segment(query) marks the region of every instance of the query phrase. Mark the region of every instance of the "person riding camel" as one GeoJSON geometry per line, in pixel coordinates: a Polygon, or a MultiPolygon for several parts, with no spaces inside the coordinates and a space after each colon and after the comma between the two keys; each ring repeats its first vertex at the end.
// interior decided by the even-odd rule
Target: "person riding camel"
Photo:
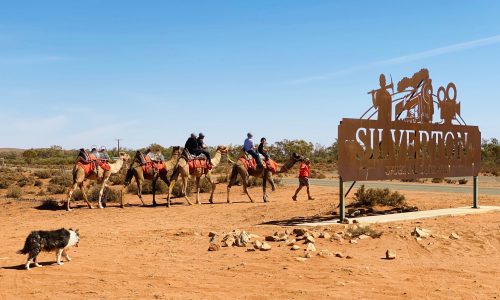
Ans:
{"type": "Polygon", "coordinates": [[[267,147],[266,149],[267,143],[267,141],[265,137],[262,137],[260,141],[260,143],[258,147],[258,153],[263,155],[265,160],[267,164],[268,163],[270,158],[268,151],[267,147]]]}
{"type": "Polygon", "coordinates": [[[204,146],[205,147],[206,147],[203,140],[204,136],[201,132],[198,138],[197,139],[196,134],[192,133],[188,139],[185,144],[185,149],[191,154],[197,156],[203,153],[206,157],[208,162],[208,168],[210,169],[212,165],[210,153],[206,150],[202,148],[204,146]],[[199,147],[201,142],[202,147],[199,147]]]}
{"type": "Polygon", "coordinates": [[[247,134],[247,138],[244,140],[243,149],[244,152],[251,155],[255,160],[258,168],[262,168],[263,167],[262,162],[260,158],[260,155],[253,149],[255,148],[253,140],[252,141],[253,136],[250,132],[248,133],[247,134]]]}

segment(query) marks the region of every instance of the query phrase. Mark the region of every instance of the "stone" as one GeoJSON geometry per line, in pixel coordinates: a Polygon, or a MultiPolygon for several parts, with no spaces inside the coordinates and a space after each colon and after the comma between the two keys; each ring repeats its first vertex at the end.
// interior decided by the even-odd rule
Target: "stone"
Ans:
{"type": "Polygon", "coordinates": [[[267,251],[271,250],[271,245],[267,244],[269,243],[264,242],[264,244],[263,242],[260,248],[261,251],[267,251]]]}
{"type": "Polygon", "coordinates": [[[278,237],[273,235],[274,236],[267,236],[265,237],[265,241],[270,241],[274,242],[279,240],[279,239],[278,237]]]}
{"type": "Polygon", "coordinates": [[[296,251],[296,250],[300,250],[301,248],[301,247],[297,245],[293,245],[291,248],[291,250],[296,251]]]}
{"type": "Polygon", "coordinates": [[[311,234],[313,238],[319,238],[321,234],[322,233],[316,232],[314,232],[311,234]]]}
{"type": "Polygon", "coordinates": [[[285,244],[288,246],[292,246],[295,245],[296,241],[295,239],[290,239],[286,241],[285,240],[285,244]]]}
{"type": "Polygon", "coordinates": [[[286,229],[285,231],[285,235],[286,234],[288,235],[293,234],[293,230],[291,229],[286,229]]]}
{"type": "Polygon", "coordinates": [[[209,243],[211,244],[216,243],[217,239],[217,235],[214,235],[209,238],[209,243]]]}
{"type": "Polygon", "coordinates": [[[296,260],[299,261],[303,262],[307,261],[307,258],[301,257],[296,257],[296,260]]]}
{"type": "Polygon", "coordinates": [[[214,231],[210,231],[208,234],[208,237],[216,236],[217,234],[218,233],[214,231]]]}
{"type": "Polygon", "coordinates": [[[222,246],[225,247],[232,247],[235,243],[236,240],[232,234],[225,236],[222,241],[222,246]]]}
{"type": "Polygon", "coordinates": [[[331,238],[331,235],[327,232],[322,232],[319,237],[320,238],[327,239],[331,238]]]}
{"type": "Polygon", "coordinates": [[[307,236],[307,239],[306,237],[305,243],[315,243],[315,240],[313,236],[307,236]]]}
{"type": "Polygon", "coordinates": [[[343,240],[343,236],[342,235],[338,233],[334,233],[332,237],[331,238],[332,241],[336,241],[343,240]]]}
{"type": "Polygon", "coordinates": [[[300,228],[296,228],[294,229],[293,230],[293,234],[297,236],[301,236],[305,234],[307,231],[306,229],[300,228]]]}
{"type": "Polygon", "coordinates": [[[459,235],[457,233],[453,232],[452,232],[449,237],[449,238],[453,240],[457,240],[460,239],[459,235]]]}
{"type": "Polygon", "coordinates": [[[308,252],[303,256],[306,258],[312,258],[312,254],[308,252]]]}
{"type": "Polygon", "coordinates": [[[344,254],[340,252],[336,252],[335,255],[335,256],[339,258],[343,258],[346,256],[344,254]]]}
{"type": "Polygon", "coordinates": [[[346,259],[352,259],[354,258],[350,255],[348,255],[347,254],[346,259]]]}
{"type": "Polygon", "coordinates": [[[425,229],[420,229],[422,228],[415,227],[412,233],[412,235],[416,235],[414,236],[421,238],[426,238],[430,237],[430,231],[425,229]]]}
{"type": "Polygon", "coordinates": [[[250,241],[250,239],[248,233],[244,231],[242,231],[238,237],[238,239],[236,241],[236,245],[239,247],[245,247],[250,241]]]}
{"type": "Polygon", "coordinates": [[[253,234],[249,234],[249,238],[252,239],[260,239],[261,237],[259,235],[253,234]]]}
{"type": "Polygon", "coordinates": [[[278,235],[278,237],[277,241],[284,241],[288,240],[288,235],[286,233],[282,233],[278,235]]]}
{"type": "Polygon", "coordinates": [[[257,250],[255,248],[251,247],[250,247],[245,250],[248,252],[254,252],[257,250]]]}
{"type": "Polygon", "coordinates": [[[396,257],[396,251],[393,249],[388,249],[385,254],[386,255],[386,259],[395,259],[396,257]]]}
{"type": "Polygon", "coordinates": [[[262,244],[263,243],[258,240],[257,239],[254,243],[254,248],[259,249],[261,248],[262,244]]]}
{"type": "Polygon", "coordinates": [[[358,244],[357,239],[351,239],[349,242],[352,244],[357,244],[357,242],[358,244]]]}
{"type": "Polygon", "coordinates": [[[316,248],[314,244],[312,243],[308,243],[306,247],[306,251],[310,251],[312,252],[316,251],[316,248]]]}
{"type": "Polygon", "coordinates": [[[211,243],[209,246],[208,251],[218,251],[220,250],[220,246],[217,244],[211,243]]]}
{"type": "Polygon", "coordinates": [[[333,253],[329,252],[331,251],[325,250],[321,250],[317,255],[321,257],[325,258],[333,256],[333,253]]]}
{"type": "Polygon", "coordinates": [[[370,238],[370,236],[363,234],[359,236],[358,237],[359,240],[366,239],[370,238]]]}

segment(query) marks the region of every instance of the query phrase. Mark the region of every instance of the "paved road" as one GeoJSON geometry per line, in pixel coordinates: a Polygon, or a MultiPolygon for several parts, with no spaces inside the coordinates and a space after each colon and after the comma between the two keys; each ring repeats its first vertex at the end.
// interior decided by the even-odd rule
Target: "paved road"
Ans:
{"type": "MultiPolygon", "coordinates": [[[[407,183],[383,182],[372,181],[368,182],[357,182],[354,187],[355,188],[363,184],[368,188],[389,188],[393,190],[421,191],[449,193],[468,193],[472,194],[472,186],[466,186],[454,185],[446,186],[448,185],[430,184],[407,183]]],[[[331,186],[338,187],[339,183],[338,180],[328,179],[310,179],[310,184],[320,186],[331,186]]],[[[500,188],[486,187],[482,187],[479,180],[479,194],[488,195],[500,195],[500,188]]],[[[290,178],[282,178],[283,184],[298,185],[298,179],[290,178]]],[[[349,187],[352,183],[347,181],[344,188],[346,192],[349,187]]]]}

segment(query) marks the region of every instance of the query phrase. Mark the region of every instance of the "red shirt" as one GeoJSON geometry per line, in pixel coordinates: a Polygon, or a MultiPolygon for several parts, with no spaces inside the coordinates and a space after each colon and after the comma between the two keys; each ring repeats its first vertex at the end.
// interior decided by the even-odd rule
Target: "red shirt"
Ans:
{"type": "Polygon", "coordinates": [[[304,163],[301,163],[299,173],[299,177],[309,177],[310,175],[310,166],[304,163]]]}

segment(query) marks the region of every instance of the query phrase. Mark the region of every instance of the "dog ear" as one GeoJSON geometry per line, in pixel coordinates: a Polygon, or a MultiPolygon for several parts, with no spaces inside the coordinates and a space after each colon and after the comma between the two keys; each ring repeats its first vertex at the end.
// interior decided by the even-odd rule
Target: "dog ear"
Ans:
{"type": "Polygon", "coordinates": [[[78,235],[79,233],[79,229],[76,229],[75,231],[78,235]]]}

